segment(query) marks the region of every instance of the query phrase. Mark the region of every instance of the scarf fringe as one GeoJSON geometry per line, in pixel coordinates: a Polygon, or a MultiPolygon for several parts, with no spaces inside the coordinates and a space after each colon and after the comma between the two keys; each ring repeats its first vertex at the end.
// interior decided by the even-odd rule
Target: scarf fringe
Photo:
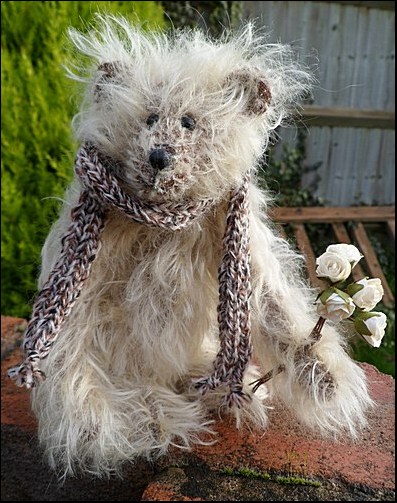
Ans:
{"type": "Polygon", "coordinates": [[[14,380],[18,386],[34,387],[45,379],[45,373],[39,369],[39,361],[46,358],[60,331],[65,320],[73,308],[90,273],[91,267],[100,246],[99,238],[104,225],[105,211],[98,201],[91,198],[88,191],[84,190],[80,196],[78,204],[72,209],[72,222],[62,239],[61,255],[40,292],[34,305],[32,316],[24,335],[23,349],[28,354],[20,366],[12,368],[8,371],[9,377],[14,380]]]}
{"type": "Polygon", "coordinates": [[[230,406],[235,405],[239,407],[250,398],[243,391],[243,376],[252,353],[250,311],[249,301],[251,294],[250,267],[248,190],[250,176],[248,172],[241,186],[232,191],[227,214],[225,233],[223,239],[223,257],[219,272],[219,296],[218,313],[220,348],[215,360],[213,373],[207,378],[196,381],[195,386],[198,391],[203,394],[224,384],[229,385],[229,393],[225,397],[225,402],[230,406]]]}

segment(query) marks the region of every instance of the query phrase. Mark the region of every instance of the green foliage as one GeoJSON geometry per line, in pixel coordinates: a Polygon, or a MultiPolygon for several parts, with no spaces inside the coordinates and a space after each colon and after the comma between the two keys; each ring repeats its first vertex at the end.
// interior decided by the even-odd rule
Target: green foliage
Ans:
{"type": "Polygon", "coordinates": [[[209,32],[215,36],[219,36],[222,32],[224,28],[233,28],[237,26],[241,18],[242,12],[242,1],[183,1],[162,1],[165,13],[171,25],[175,27],[189,27],[193,28],[198,27],[209,32]]]}
{"type": "MultiPolygon", "coordinates": [[[[384,312],[387,317],[387,325],[385,335],[379,348],[374,348],[370,346],[362,339],[356,338],[353,343],[353,350],[354,358],[359,361],[370,363],[378,368],[381,372],[395,376],[395,308],[386,306],[382,303],[379,303],[374,310],[384,312]]],[[[368,229],[368,236],[372,246],[377,256],[383,272],[394,296],[395,296],[395,252],[388,235],[383,226],[378,225],[368,229]]]]}
{"type": "Polygon", "coordinates": [[[100,2],[78,1],[69,2],[49,1],[43,2],[7,1],[1,3],[2,71],[2,133],[1,137],[2,157],[2,283],[1,312],[8,315],[27,317],[31,310],[31,301],[36,290],[36,278],[38,272],[40,249],[59,208],[59,200],[71,178],[73,161],[76,148],[71,135],[70,122],[78,107],[70,97],[77,94],[76,85],[67,80],[63,66],[68,58],[66,47],[66,30],[70,25],[82,30],[98,11],[124,15],[134,21],[142,19],[146,26],[163,26],[163,13],[161,7],[154,2],[100,2]]]}
{"type": "Polygon", "coordinates": [[[222,474],[230,476],[239,476],[254,479],[271,480],[271,475],[266,472],[260,472],[256,470],[247,467],[243,467],[236,470],[230,467],[226,467],[222,469],[222,474]]]}
{"type": "Polygon", "coordinates": [[[266,472],[259,472],[246,467],[241,467],[237,472],[237,474],[244,477],[253,478],[257,479],[270,480],[271,476],[266,472]]]}
{"type": "Polygon", "coordinates": [[[267,156],[261,162],[259,168],[259,176],[262,184],[273,195],[275,203],[279,206],[286,206],[290,207],[301,206],[317,206],[322,205],[322,201],[313,195],[318,181],[316,176],[310,187],[303,187],[302,182],[303,175],[310,172],[314,172],[320,167],[321,163],[310,166],[306,165],[306,155],[305,148],[306,130],[300,127],[297,131],[296,145],[293,147],[284,143],[281,157],[278,160],[275,155],[274,150],[270,149],[267,156]]]}
{"type": "Polygon", "coordinates": [[[393,246],[391,246],[391,239],[384,226],[376,226],[368,227],[368,236],[384,273],[387,279],[393,295],[395,295],[395,261],[394,238],[393,241],[393,246]]]}
{"type": "Polygon", "coordinates": [[[247,467],[243,467],[238,469],[234,469],[230,467],[226,467],[222,469],[222,474],[229,476],[238,476],[253,479],[257,479],[275,482],[282,484],[299,485],[304,485],[308,486],[321,487],[321,483],[317,481],[313,481],[302,477],[290,476],[272,475],[267,472],[261,472],[247,467]]]}

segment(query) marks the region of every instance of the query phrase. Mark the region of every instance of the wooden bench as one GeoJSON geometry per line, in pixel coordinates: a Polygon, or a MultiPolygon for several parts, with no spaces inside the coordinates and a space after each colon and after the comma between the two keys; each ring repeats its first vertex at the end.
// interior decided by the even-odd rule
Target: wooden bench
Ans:
{"type": "Polygon", "coordinates": [[[365,206],[360,207],[277,207],[272,209],[271,217],[277,224],[283,236],[287,237],[284,225],[289,224],[299,249],[305,256],[310,283],[316,287],[324,287],[324,282],[315,276],[315,263],[316,257],[305,228],[305,224],[331,224],[334,243],[353,243],[358,247],[364,256],[367,273],[366,275],[360,262],[353,270],[352,275],[356,281],[367,275],[380,278],[384,289],[384,296],[383,301],[385,305],[390,306],[394,305],[394,297],[384,274],[376,253],[372,246],[364,224],[375,223],[385,225],[390,240],[395,241],[395,206],[365,206]],[[352,225],[347,225],[350,221],[352,225]]]}

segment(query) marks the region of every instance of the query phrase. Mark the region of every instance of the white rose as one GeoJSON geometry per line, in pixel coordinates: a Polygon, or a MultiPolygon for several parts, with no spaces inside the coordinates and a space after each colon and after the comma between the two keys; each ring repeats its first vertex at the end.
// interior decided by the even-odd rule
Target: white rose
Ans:
{"type": "Polygon", "coordinates": [[[324,318],[328,319],[335,322],[338,322],[351,316],[355,310],[355,306],[352,300],[349,296],[345,295],[343,297],[337,293],[332,293],[323,304],[320,298],[317,302],[317,313],[324,318]]]}
{"type": "Polygon", "coordinates": [[[326,252],[330,252],[335,253],[346,258],[350,262],[352,269],[360,261],[363,256],[360,252],[355,246],[350,244],[341,243],[339,244],[329,245],[326,250],[326,252]]]}
{"type": "Polygon", "coordinates": [[[332,252],[327,251],[316,259],[316,275],[319,277],[329,278],[331,282],[335,283],[347,279],[351,273],[351,265],[347,258],[343,255],[332,252]]]}
{"type": "Polygon", "coordinates": [[[363,278],[355,283],[364,287],[352,296],[354,303],[359,307],[365,311],[371,311],[381,300],[383,296],[384,292],[381,282],[380,278],[375,278],[369,279],[363,278]]]}
{"type": "Polygon", "coordinates": [[[374,312],[368,313],[364,313],[358,317],[355,321],[355,328],[371,346],[375,347],[379,347],[385,334],[385,330],[387,325],[387,318],[385,314],[381,312],[374,312]]]}

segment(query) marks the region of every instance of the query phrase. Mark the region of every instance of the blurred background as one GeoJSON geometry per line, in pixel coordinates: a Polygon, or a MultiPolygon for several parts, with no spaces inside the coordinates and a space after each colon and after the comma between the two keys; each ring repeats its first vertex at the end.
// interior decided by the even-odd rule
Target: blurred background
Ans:
{"type": "MultiPolygon", "coordinates": [[[[1,5],[2,69],[2,280],[1,313],[10,316],[28,317],[31,313],[40,261],[40,250],[51,224],[55,220],[65,188],[71,179],[74,156],[77,148],[71,135],[70,122],[79,107],[79,86],[66,78],[63,65],[71,59],[65,30],[70,26],[85,30],[97,12],[121,14],[148,30],[158,28],[166,30],[182,26],[199,27],[217,36],[226,28],[236,28],[246,19],[255,19],[258,26],[265,27],[270,42],[290,43],[295,50],[298,58],[311,67],[318,81],[313,93],[305,102],[294,126],[277,131],[278,141],[268,152],[260,167],[262,183],[273,193],[276,205],[290,207],[395,206],[394,111],[395,68],[395,2],[335,1],[140,1],[91,2],[87,1],[3,1],[1,5]]],[[[381,306],[389,318],[388,332],[380,349],[374,350],[359,342],[353,348],[355,358],[373,363],[382,371],[394,375],[394,306],[381,306]]],[[[394,244],[387,238],[384,226],[372,226],[368,235],[394,297],[394,244]]],[[[320,255],[331,240],[328,225],[308,225],[307,232],[315,253],[320,255]]],[[[287,237],[295,242],[292,234],[287,237]]]]}

